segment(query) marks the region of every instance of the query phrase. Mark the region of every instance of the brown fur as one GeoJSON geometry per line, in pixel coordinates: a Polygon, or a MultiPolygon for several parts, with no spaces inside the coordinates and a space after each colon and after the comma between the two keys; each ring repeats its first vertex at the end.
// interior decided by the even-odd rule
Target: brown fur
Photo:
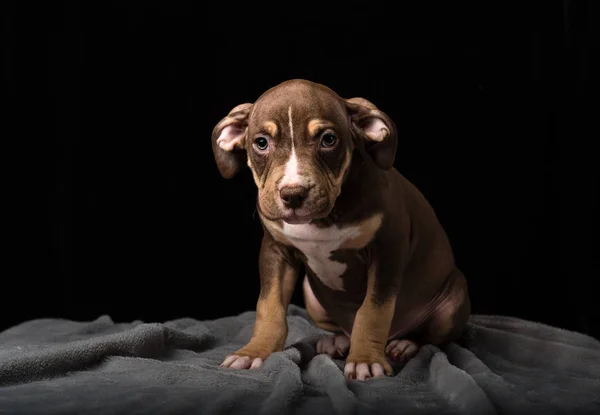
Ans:
{"type": "Polygon", "coordinates": [[[348,333],[350,337],[350,349],[347,362],[381,364],[389,376],[391,368],[385,357],[386,342],[392,338],[409,337],[441,346],[455,339],[461,332],[470,313],[470,302],[465,278],[455,265],[450,243],[432,208],[423,195],[393,167],[397,142],[396,126],[388,116],[364,98],[344,99],[325,86],[302,80],[292,80],[270,89],[253,104],[238,106],[214,128],[212,141],[217,165],[224,178],[232,177],[246,161],[251,168],[258,190],[257,208],[265,231],[259,260],[261,288],[253,339],[236,355],[262,358],[282,347],[287,333],[285,313],[300,267],[304,263],[307,273],[304,289],[309,316],[322,328],[348,333]],[[342,278],[344,290],[331,289],[308,265],[306,257],[284,233],[284,223],[295,219],[298,211],[317,229],[359,227],[357,236],[348,237],[331,255],[330,259],[346,265],[342,278]],[[293,143],[308,191],[303,205],[289,216],[279,198],[279,184],[284,176],[293,143]],[[225,128],[233,125],[235,149],[228,152],[216,143],[225,128]],[[331,131],[338,137],[335,147],[325,148],[319,144],[324,132],[331,131]],[[270,144],[267,152],[258,151],[253,140],[267,135],[270,144]],[[295,130],[288,128],[291,117],[295,130]]]}

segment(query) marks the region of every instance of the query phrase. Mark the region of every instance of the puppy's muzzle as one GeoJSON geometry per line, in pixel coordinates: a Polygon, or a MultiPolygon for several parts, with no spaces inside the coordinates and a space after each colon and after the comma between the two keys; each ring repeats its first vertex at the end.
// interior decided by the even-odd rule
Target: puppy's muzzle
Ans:
{"type": "Polygon", "coordinates": [[[297,209],[301,207],[304,203],[308,196],[309,190],[307,187],[297,185],[295,186],[287,186],[283,187],[280,191],[280,197],[284,206],[290,209],[297,209]]]}

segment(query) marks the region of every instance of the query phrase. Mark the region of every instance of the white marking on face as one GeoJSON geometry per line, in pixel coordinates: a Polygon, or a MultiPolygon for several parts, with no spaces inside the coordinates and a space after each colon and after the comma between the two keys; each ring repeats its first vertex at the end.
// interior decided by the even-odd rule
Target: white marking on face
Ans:
{"type": "Polygon", "coordinates": [[[284,222],[282,232],[286,239],[306,256],[307,260],[307,264],[319,279],[328,287],[334,290],[340,291],[344,291],[343,280],[341,278],[347,269],[347,265],[331,259],[331,254],[338,249],[347,241],[359,237],[362,230],[359,225],[340,228],[336,225],[326,228],[320,228],[312,224],[289,224],[284,222]]]}
{"type": "Polygon", "coordinates": [[[290,105],[288,109],[288,122],[290,130],[291,144],[291,152],[290,157],[287,161],[283,177],[279,184],[279,189],[288,186],[297,186],[302,185],[302,181],[301,177],[299,173],[297,155],[296,157],[294,138],[294,131],[292,117],[292,106],[290,105]]]}
{"type": "Polygon", "coordinates": [[[290,130],[290,134],[292,142],[292,149],[294,149],[294,136],[292,116],[292,106],[290,105],[288,109],[288,121],[290,130]]]}

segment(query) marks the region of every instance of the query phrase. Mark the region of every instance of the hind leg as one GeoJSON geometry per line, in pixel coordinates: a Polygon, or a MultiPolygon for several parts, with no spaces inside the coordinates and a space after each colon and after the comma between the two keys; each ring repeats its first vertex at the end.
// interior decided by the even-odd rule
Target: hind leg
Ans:
{"type": "Polygon", "coordinates": [[[310,317],[315,323],[319,327],[327,331],[333,332],[334,334],[326,336],[320,339],[317,344],[317,354],[326,354],[334,358],[343,358],[348,354],[350,343],[350,339],[344,333],[339,326],[330,319],[326,311],[319,302],[313,292],[307,277],[305,277],[303,283],[303,291],[305,303],[305,307],[310,317]]]}
{"type": "Polygon", "coordinates": [[[467,322],[471,311],[470,301],[465,277],[457,268],[453,273],[448,295],[437,307],[426,321],[421,330],[419,330],[414,339],[399,338],[390,340],[386,348],[387,357],[396,363],[405,363],[416,355],[421,345],[430,344],[442,347],[455,340],[459,337],[467,322]]]}
{"type": "Polygon", "coordinates": [[[459,270],[455,269],[452,283],[448,297],[438,306],[428,321],[422,334],[422,342],[424,343],[442,347],[455,340],[461,335],[465,327],[471,312],[471,307],[466,280],[463,274],[459,270]]]}

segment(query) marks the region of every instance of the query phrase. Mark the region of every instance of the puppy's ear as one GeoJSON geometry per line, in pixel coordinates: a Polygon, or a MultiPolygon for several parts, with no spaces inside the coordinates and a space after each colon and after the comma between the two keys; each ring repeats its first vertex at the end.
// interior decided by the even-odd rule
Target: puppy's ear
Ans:
{"type": "Polygon", "coordinates": [[[347,99],[346,103],[353,128],[365,142],[365,148],[367,152],[378,166],[383,169],[389,169],[393,167],[397,148],[397,132],[395,124],[386,114],[381,111],[371,102],[363,98],[356,97],[356,98],[347,99]]]}
{"type": "Polygon", "coordinates": [[[212,147],[216,163],[220,173],[223,177],[227,179],[231,178],[237,174],[247,161],[247,156],[245,148],[245,140],[247,132],[248,120],[253,104],[249,103],[244,103],[233,108],[228,115],[219,122],[214,128],[212,134],[212,147]]]}

